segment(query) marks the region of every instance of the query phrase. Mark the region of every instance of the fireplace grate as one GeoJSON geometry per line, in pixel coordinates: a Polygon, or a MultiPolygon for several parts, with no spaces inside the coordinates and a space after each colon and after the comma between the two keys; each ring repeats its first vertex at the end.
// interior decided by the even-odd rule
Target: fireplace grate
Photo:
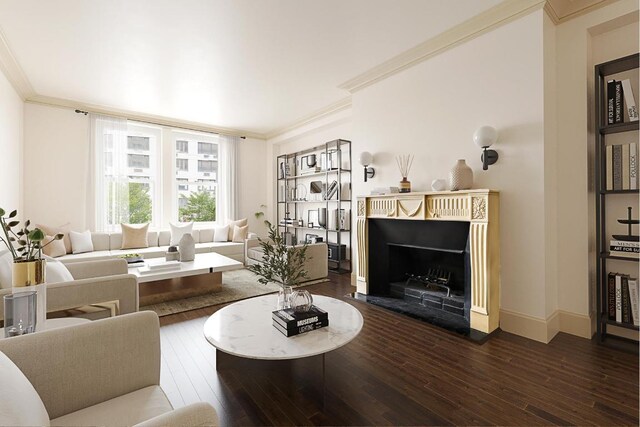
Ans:
{"type": "Polygon", "coordinates": [[[404,299],[405,301],[416,303],[424,307],[433,309],[446,311],[460,316],[464,316],[464,294],[454,290],[450,287],[452,275],[450,272],[440,268],[431,268],[424,274],[414,274],[408,273],[406,282],[396,282],[390,284],[390,292],[393,297],[404,299]]]}

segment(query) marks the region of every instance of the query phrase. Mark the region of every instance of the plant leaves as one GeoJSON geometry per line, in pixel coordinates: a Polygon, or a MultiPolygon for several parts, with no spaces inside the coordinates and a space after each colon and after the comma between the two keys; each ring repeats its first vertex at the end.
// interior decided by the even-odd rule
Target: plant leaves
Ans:
{"type": "Polygon", "coordinates": [[[28,233],[28,238],[34,242],[38,242],[44,240],[45,236],[44,232],[38,228],[36,228],[28,233]]]}
{"type": "Polygon", "coordinates": [[[17,214],[17,210],[12,211],[9,215],[9,218],[12,218],[16,216],[17,214]]]}
{"type": "Polygon", "coordinates": [[[24,240],[18,240],[17,243],[23,246],[24,246],[28,243],[24,240]]]}
{"type": "Polygon", "coordinates": [[[30,220],[26,220],[24,224],[25,228],[29,226],[31,224],[30,220]]]}
{"type": "Polygon", "coordinates": [[[19,230],[16,234],[19,236],[20,236],[24,235],[24,231],[23,230],[19,230]]]}
{"type": "Polygon", "coordinates": [[[0,208],[0,217],[4,216],[6,212],[5,211],[4,209],[0,208]]]}
{"type": "Polygon", "coordinates": [[[12,221],[8,223],[7,226],[11,228],[12,227],[14,227],[18,225],[19,223],[19,221],[12,221]]]}
{"type": "Polygon", "coordinates": [[[64,234],[60,233],[54,236],[54,240],[62,240],[64,238],[64,234]]]}

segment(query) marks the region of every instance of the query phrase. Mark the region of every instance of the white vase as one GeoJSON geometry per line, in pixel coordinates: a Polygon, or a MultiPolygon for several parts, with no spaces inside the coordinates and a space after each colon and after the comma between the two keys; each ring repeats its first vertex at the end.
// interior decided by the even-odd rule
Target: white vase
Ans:
{"type": "Polygon", "coordinates": [[[195,241],[193,237],[190,233],[185,233],[180,240],[178,246],[179,246],[180,262],[193,261],[195,258],[195,241]]]}
{"type": "Polygon", "coordinates": [[[450,171],[449,178],[450,190],[454,191],[470,189],[473,184],[473,172],[471,168],[467,165],[464,159],[460,159],[454,166],[450,171]]]}

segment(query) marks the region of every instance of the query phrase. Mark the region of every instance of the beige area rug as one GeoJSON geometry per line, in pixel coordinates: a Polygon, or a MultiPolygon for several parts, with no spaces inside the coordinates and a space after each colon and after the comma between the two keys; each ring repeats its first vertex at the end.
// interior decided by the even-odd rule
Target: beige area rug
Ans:
{"type": "MultiPolygon", "coordinates": [[[[240,300],[271,293],[277,292],[280,287],[276,284],[270,283],[264,286],[258,282],[258,276],[246,269],[242,269],[228,272],[223,272],[222,287],[221,291],[194,297],[188,298],[140,307],[141,310],[151,310],[155,312],[160,316],[164,316],[201,308],[240,300]]],[[[325,278],[306,282],[299,286],[306,286],[319,283],[327,282],[330,280],[325,278]]]]}

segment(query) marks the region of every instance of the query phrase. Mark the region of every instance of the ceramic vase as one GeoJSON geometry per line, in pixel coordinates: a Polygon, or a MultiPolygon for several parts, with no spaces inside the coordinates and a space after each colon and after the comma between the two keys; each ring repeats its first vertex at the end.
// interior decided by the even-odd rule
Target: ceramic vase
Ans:
{"type": "Polygon", "coordinates": [[[32,291],[36,291],[36,331],[43,330],[46,319],[46,310],[47,304],[46,295],[46,261],[42,259],[28,261],[14,262],[12,266],[12,289],[13,293],[32,291]]]}
{"type": "Polygon", "coordinates": [[[327,227],[327,209],[325,208],[319,208],[318,211],[318,223],[322,229],[327,227]]]}
{"type": "Polygon", "coordinates": [[[454,191],[470,189],[473,184],[473,174],[472,170],[466,163],[464,159],[460,159],[454,166],[450,171],[449,178],[450,190],[454,191]]]}
{"type": "Polygon", "coordinates": [[[193,237],[190,233],[185,233],[182,237],[179,242],[179,246],[180,262],[193,261],[195,258],[195,241],[193,237]]]}

